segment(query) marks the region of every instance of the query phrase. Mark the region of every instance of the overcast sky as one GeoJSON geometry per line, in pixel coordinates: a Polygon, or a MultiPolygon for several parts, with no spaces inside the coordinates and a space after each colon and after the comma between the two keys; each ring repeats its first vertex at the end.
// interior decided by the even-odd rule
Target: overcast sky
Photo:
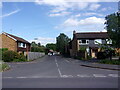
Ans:
{"type": "MultiPolygon", "coordinates": [[[[5,32],[10,33],[14,35],[19,36],[31,42],[32,41],[40,42],[40,43],[44,45],[47,43],[55,43],[55,39],[60,33],[64,33],[70,37],[71,39],[72,37],[73,30],[76,30],[76,32],[92,32],[105,31],[104,28],[105,16],[115,12],[118,10],[118,3],[116,2],[99,2],[99,0],[91,0],[96,2],[67,2],[64,0],[35,0],[35,2],[2,2],[4,3],[0,4],[0,8],[2,9],[2,14],[0,17],[1,19],[2,17],[2,30],[5,32]]],[[[108,0],[103,0],[106,1],[108,0]]]]}

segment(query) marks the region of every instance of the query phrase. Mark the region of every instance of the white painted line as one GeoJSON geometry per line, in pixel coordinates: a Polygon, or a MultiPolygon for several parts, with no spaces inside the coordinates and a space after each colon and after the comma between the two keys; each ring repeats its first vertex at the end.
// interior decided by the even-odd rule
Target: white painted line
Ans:
{"type": "Polygon", "coordinates": [[[66,62],[70,62],[71,61],[65,60],[66,62]]]}
{"type": "Polygon", "coordinates": [[[58,67],[58,71],[61,78],[62,76],[60,69],[58,67]]]}
{"type": "Polygon", "coordinates": [[[27,77],[15,77],[18,78],[29,78],[27,77]]]}
{"type": "Polygon", "coordinates": [[[32,76],[30,77],[26,77],[29,78],[58,78],[58,76],[32,76]]]}
{"type": "Polygon", "coordinates": [[[74,77],[72,75],[62,75],[62,78],[67,78],[74,77]]]}
{"type": "Polygon", "coordinates": [[[56,57],[55,56],[55,60],[56,64],[60,77],[62,77],[62,74],[59,68],[56,57]]]}
{"type": "Polygon", "coordinates": [[[102,74],[93,74],[94,77],[108,77],[102,74]]]}
{"type": "Polygon", "coordinates": [[[12,77],[2,77],[5,78],[14,78],[12,77]]]}
{"type": "Polygon", "coordinates": [[[85,74],[78,74],[77,77],[83,77],[81,78],[86,77],[92,77],[85,74]]]}
{"type": "Polygon", "coordinates": [[[108,76],[113,77],[120,77],[118,74],[108,74],[108,76]]]}

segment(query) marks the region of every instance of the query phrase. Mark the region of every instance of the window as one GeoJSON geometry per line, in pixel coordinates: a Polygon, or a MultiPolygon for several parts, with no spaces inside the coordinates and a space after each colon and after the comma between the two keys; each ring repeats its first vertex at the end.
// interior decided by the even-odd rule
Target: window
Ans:
{"type": "Polygon", "coordinates": [[[102,44],[102,40],[100,39],[95,39],[94,42],[96,44],[100,44],[98,43],[102,44]]]}
{"type": "Polygon", "coordinates": [[[26,48],[26,44],[24,43],[18,43],[18,47],[26,48]]]}
{"type": "Polygon", "coordinates": [[[107,44],[112,44],[112,40],[110,39],[106,39],[107,44]]]}
{"type": "Polygon", "coordinates": [[[82,44],[89,44],[89,40],[83,39],[84,40],[80,40],[79,43],[82,44]]]}

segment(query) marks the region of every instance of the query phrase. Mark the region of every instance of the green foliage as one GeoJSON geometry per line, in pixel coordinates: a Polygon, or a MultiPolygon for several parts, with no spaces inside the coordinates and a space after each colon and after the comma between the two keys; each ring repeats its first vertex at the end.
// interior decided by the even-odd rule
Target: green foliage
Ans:
{"type": "Polygon", "coordinates": [[[40,44],[41,43],[35,44],[37,43],[33,42],[31,44],[32,48],[31,46],[31,52],[45,52],[45,47],[40,44]]]}
{"type": "Polygon", "coordinates": [[[45,47],[31,47],[31,52],[45,52],[45,47]]]}
{"type": "Polygon", "coordinates": [[[5,51],[2,56],[2,60],[5,62],[9,62],[13,61],[17,59],[20,61],[26,61],[26,57],[22,54],[18,54],[18,53],[14,51],[8,50],[9,51],[5,51]]]}
{"type": "Polygon", "coordinates": [[[12,61],[17,58],[18,54],[17,52],[11,51],[5,51],[2,56],[2,58],[5,62],[9,62],[12,61]]]}
{"type": "Polygon", "coordinates": [[[67,55],[69,53],[67,47],[68,49],[68,45],[70,41],[70,37],[69,39],[68,36],[63,33],[61,33],[56,39],[56,50],[60,52],[62,55],[67,55]]]}
{"type": "Polygon", "coordinates": [[[56,51],[56,44],[50,43],[46,45],[47,50],[48,49],[53,49],[51,50],[56,51]]]}
{"type": "Polygon", "coordinates": [[[120,65],[120,60],[101,60],[100,63],[105,64],[109,64],[120,65]]]}
{"type": "Polygon", "coordinates": [[[8,70],[10,68],[8,64],[2,62],[2,64],[0,64],[0,72],[3,71],[8,70]]]}
{"type": "Polygon", "coordinates": [[[109,15],[105,17],[106,21],[105,23],[106,27],[107,30],[109,35],[112,40],[112,43],[114,47],[119,48],[120,48],[120,13],[116,12],[118,13],[114,13],[109,15]]]}
{"type": "Polygon", "coordinates": [[[79,51],[86,51],[86,47],[81,47],[79,51]]]}

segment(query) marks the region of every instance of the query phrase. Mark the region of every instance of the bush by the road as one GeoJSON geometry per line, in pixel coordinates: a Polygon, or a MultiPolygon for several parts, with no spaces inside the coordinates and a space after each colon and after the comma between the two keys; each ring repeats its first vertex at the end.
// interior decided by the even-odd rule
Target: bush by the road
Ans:
{"type": "Polygon", "coordinates": [[[105,59],[106,57],[106,53],[104,52],[98,52],[97,55],[97,59],[105,59]]]}
{"type": "Polygon", "coordinates": [[[2,56],[2,60],[5,62],[10,62],[15,61],[13,62],[18,61],[16,62],[21,61],[26,61],[26,57],[22,54],[20,54],[14,51],[8,50],[4,52],[3,52],[2,56]]]}

